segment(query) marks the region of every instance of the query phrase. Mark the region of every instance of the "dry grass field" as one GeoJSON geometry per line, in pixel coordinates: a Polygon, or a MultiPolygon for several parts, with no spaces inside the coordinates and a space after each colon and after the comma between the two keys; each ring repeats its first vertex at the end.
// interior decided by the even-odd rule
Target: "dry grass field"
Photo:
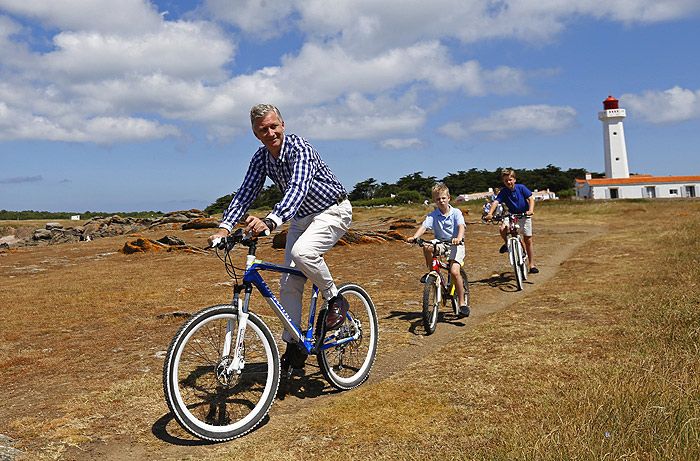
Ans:
{"type": "MultiPolygon", "coordinates": [[[[117,251],[135,236],[121,236],[71,244],[0,250],[0,433],[12,438],[20,460],[259,460],[282,459],[667,460],[697,461],[700,451],[700,201],[544,202],[535,209],[535,248],[540,274],[531,276],[523,292],[517,292],[494,226],[477,223],[478,209],[471,209],[467,234],[467,265],[473,302],[472,317],[459,320],[445,312],[433,336],[422,335],[420,316],[422,257],[418,248],[399,242],[336,247],[326,257],[338,282],[355,281],[366,287],[378,308],[380,331],[378,358],[369,381],[351,392],[337,393],[326,384],[312,359],[304,376],[293,377],[286,399],[276,401],[263,425],[243,438],[220,444],[204,443],[184,433],[169,415],[160,386],[164,351],[184,319],[173,314],[229,301],[231,288],[221,263],[214,255],[171,252],[125,255],[117,251]]],[[[387,230],[387,218],[421,218],[427,209],[416,207],[355,210],[355,228],[387,230]]],[[[191,245],[203,245],[209,232],[161,230],[140,234],[151,239],[175,234],[191,245]]],[[[283,253],[263,243],[258,255],[279,263],[283,253]]],[[[279,323],[259,300],[255,308],[279,334],[279,323]]]]}

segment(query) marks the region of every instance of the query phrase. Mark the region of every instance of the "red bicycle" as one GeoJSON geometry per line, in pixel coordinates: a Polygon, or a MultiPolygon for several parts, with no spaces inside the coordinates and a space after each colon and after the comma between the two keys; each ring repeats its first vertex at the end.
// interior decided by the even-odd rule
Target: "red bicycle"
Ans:
{"type": "Polygon", "coordinates": [[[418,238],[414,241],[418,246],[432,245],[433,249],[432,266],[431,271],[427,274],[423,291],[422,310],[422,320],[427,335],[434,333],[437,325],[439,305],[445,306],[448,299],[451,303],[454,316],[460,316],[459,310],[461,306],[470,306],[470,295],[467,275],[462,266],[460,270],[464,292],[463,303],[457,298],[456,289],[449,272],[449,267],[445,257],[452,245],[451,240],[444,240],[434,239],[428,241],[418,238]],[[446,277],[441,270],[448,272],[446,277]]]}

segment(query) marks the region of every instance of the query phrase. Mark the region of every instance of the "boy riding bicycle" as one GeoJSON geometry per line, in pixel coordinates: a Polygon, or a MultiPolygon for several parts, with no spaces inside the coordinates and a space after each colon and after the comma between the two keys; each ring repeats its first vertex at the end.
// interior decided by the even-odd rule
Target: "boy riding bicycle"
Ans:
{"type": "MultiPolygon", "coordinates": [[[[508,209],[511,214],[526,214],[527,218],[521,228],[522,230],[525,249],[527,254],[530,267],[529,272],[534,274],[540,272],[535,264],[534,259],[532,237],[532,221],[531,217],[534,213],[534,209],[535,201],[531,191],[527,187],[522,184],[516,184],[516,175],[514,170],[510,169],[504,169],[500,172],[502,181],[505,186],[498,194],[496,199],[492,202],[490,211],[482,218],[486,221],[491,221],[495,210],[499,204],[505,203],[508,209]]],[[[505,218],[501,223],[500,230],[501,236],[505,242],[499,250],[500,254],[508,252],[507,243],[508,222],[505,218]]]]}
{"type": "MultiPolygon", "coordinates": [[[[452,245],[437,244],[445,246],[444,253],[448,255],[448,262],[450,274],[456,288],[457,299],[464,300],[464,289],[460,269],[464,262],[465,254],[464,236],[465,230],[465,222],[461,211],[450,205],[450,196],[448,187],[442,183],[438,183],[432,189],[432,197],[436,205],[436,209],[427,215],[423,223],[418,229],[413,236],[407,239],[408,242],[413,242],[424,234],[426,230],[432,229],[437,240],[451,240],[452,245]]],[[[423,252],[429,273],[432,269],[433,245],[424,245],[423,252]]],[[[470,306],[464,305],[459,308],[460,315],[466,317],[470,315],[470,306]]],[[[427,272],[421,279],[421,283],[425,283],[427,272]]]]}

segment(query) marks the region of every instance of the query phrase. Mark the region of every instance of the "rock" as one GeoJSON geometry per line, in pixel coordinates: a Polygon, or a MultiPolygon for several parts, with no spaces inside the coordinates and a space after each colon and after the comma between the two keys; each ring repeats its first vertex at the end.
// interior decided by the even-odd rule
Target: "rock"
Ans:
{"type": "Polygon", "coordinates": [[[63,227],[61,224],[53,222],[51,222],[45,224],[45,229],[49,230],[56,229],[63,229],[63,227]]]}
{"type": "Polygon", "coordinates": [[[219,224],[219,220],[215,218],[207,218],[200,217],[193,219],[186,223],[182,225],[182,230],[193,229],[218,228],[219,224]]]}
{"type": "Polygon", "coordinates": [[[51,238],[51,231],[46,229],[37,229],[36,231],[35,229],[33,236],[32,235],[33,240],[50,240],[51,238]]]}
{"type": "Polygon", "coordinates": [[[181,239],[177,237],[167,235],[156,241],[158,242],[167,245],[185,245],[185,242],[181,239]]]}

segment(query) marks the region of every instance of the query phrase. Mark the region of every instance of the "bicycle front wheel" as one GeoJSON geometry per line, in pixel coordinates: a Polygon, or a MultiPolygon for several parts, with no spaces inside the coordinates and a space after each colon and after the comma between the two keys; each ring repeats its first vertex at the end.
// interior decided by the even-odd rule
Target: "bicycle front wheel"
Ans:
{"type": "Polygon", "coordinates": [[[343,295],[348,302],[350,307],[342,325],[326,334],[323,346],[317,354],[317,359],[322,373],[331,385],[340,390],[349,390],[359,385],[367,379],[375,359],[378,341],[378,321],[375,307],[370,297],[360,286],[353,284],[345,284],[339,287],[339,294],[343,295]]]}
{"type": "Polygon", "coordinates": [[[438,290],[441,289],[435,275],[429,275],[426,279],[424,286],[422,305],[422,320],[426,335],[431,335],[436,329],[439,308],[438,295],[438,290]]]}
{"type": "Polygon", "coordinates": [[[525,282],[528,278],[528,258],[527,254],[525,250],[524,243],[520,240],[520,260],[519,258],[520,263],[522,276],[525,282]]]}
{"type": "Polygon", "coordinates": [[[279,352],[269,329],[259,317],[250,312],[247,322],[241,352],[244,363],[240,372],[227,372],[233,359],[238,323],[238,315],[233,305],[217,305],[202,310],[185,323],[174,337],[167,354],[163,371],[163,387],[167,404],[178,423],[191,434],[200,438],[215,441],[226,441],[242,435],[256,427],[268,412],[275,398],[279,384],[280,374],[279,352]],[[223,350],[231,350],[227,355],[223,355],[223,350]],[[225,349],[228,340],[230,348],[225,349]]]}
{"type": "Polygon", "coordinates": [[[523,289],[524,284],[523,279],[523,271],[521,261],[521,251],[520,242],[516,239],[512,239],[510,247],[510,257],[515,276],[515,279],[518,291],[524,290],[523,289]]]}

